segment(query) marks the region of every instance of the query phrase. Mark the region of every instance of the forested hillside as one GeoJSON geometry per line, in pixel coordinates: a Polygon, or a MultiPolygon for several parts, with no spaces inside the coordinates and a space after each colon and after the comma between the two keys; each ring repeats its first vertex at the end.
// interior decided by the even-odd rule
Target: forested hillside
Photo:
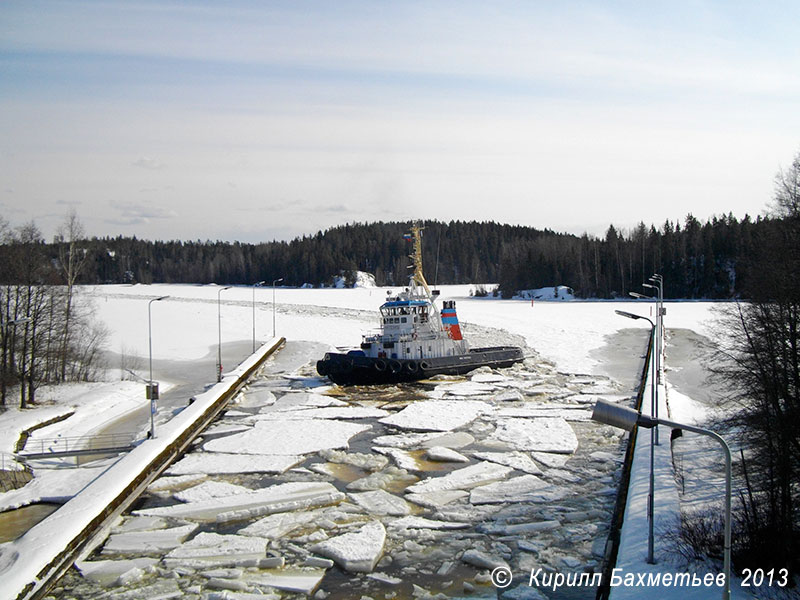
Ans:
{"type": "MultiPolygon", "coordinates": [[[[743,289],[748,257],[776,222],[768,219],[738,220],[731,215],[700,222],[689,214],[682,223],[665,222],[661,227],[640,225],[632,231],[622,231],[611,226],[604,237],[579,236],[491,222],[424,222],[423,247],[426,275],[431,284],[498,282],[505,297],[517,290],[563,284],[574,288],[578,296],[606,298],[625,295],[632,290],[641,291],[641,282],[655,272],[663,274],[667,298],[729,298],[743,289]]],[[[88,256],[79,283],[112,283],[137,282],[249,284],[283,278],[283,285],[329,285],[332,277],[343,271],[363,270],[374,274],[379,285],[403,285],[407,280],[410,244],[402,238],[410,223],[348,224],[287,242],[252,244],[204,241],[146,241],[133,238],[94,238],[81,243],[88,256]]],[[[39,240],[40,250],[57,262],[60,245],[39,240]]],[[[0,249],[0,259],[9,260],[14,246],[22,243],[11,236],[0,249]]]]}

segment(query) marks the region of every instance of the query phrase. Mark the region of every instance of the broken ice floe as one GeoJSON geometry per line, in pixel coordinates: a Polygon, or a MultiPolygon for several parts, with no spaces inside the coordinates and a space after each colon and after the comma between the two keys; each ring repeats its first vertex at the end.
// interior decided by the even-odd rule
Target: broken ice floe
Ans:
{"type": "Polygon", "coordinates": [[[266,549],[267,541],[263,539],[236,535],[223,535],[215,533],[201,532],[191,540],[167,554],[164,559],[164,564],[168,567],[179,567],[206,568],[210,566],[238,566],[257,563],[261,558],[266,558],[266,549]]]}
{"type": "Polygon", "coordinates": [[[244,528],[237,532],[241,535],[271,539],[278,539],[292,532],[303,528],[323,517],[321,511],[299,511],[290,513],[278,513],[267,516],[244,528]]]}
{"type": "Polygon", "coordinates": [[[197,523],[178,527],[148,531],[135,531],[112,534],[105,543],[102,551],[102,555],[129,554],[159,554],[180,546],[197,528],[197,523]]]}
{"type": "Polygon", "coordinates": [[[438,509],[448,504],[469,496],[469,492],[462,490],[445,490],[441,491],[413,493],[405,494],[405,499],[409,501],[424,507],[434,509],[438,509]]]}
{"type": "Polygon", "coordinates": [[[336,504],[346,497],[328,482],[290,482],[275,485],[262,489],[223,498],[169,506],[140,509],[133,514],[148,516],[162,516],[204,521],[224,522],[249,518],[280,512],[336,504]]]}
{"type": "Polygon", "coordinates": [[[391,521],[389,525],[390,529],[395,530],[420,529],[449,530],[465,529],[471,527],[471,523],[436,520],[415,516],[408,516],[391,521]]]}
{"type": "Polygon", "coordinates": [[[528,406],[498,409],[494,416],[498,418],[512,417],[519,418],[562,418],[568,421],[583,422],[591,421],[591,411],[586,409],[582,406],[555,404],[549,404],[532,407],[528,406]]]}
{"type": "Polygon", "coordinates": [[[372,521],[356,532],[343,534],[324,541],[311,547],[311,551],[334,560],[339,566],[348,571],[363,572],[371,572],[383,554],[386,537],[386,531],[382,523],[378,521],[372,521]]]}
{"type": "Polygon", "coordinates": [[[528,454],[517,451],[511,452],[474,452],[473,456],[478,459],[492,462],[511,467],[516,470],[531,474],[538,475],[543,472],[530,457],[528,454]]]}
{"type": "Polygon", "coordinates": [[[471,422],[481,415],[493,410],[492,406],[484,402],[469,400],[442,400],[440,401],[425,401],[409,405],[398,413],[380,420],[381,423],[404,429],[409,429],[419,431],[449,431],[463,426],[471,422]]]}
{"type": "Polygon", "coordinates": [[[228,496],[250,492],[251,490],[245,487],[224,482],[209,481],[200,484],[173,494],[174,498],[182,502],[195,502],[211,500],[228,496]]]}
{"type": "Polygon", "coordinates": [[[272,391],[264,388],[250,387],[238,395],[235,404],[239,408],[259,408],[272,405],[277,401],[272,391]]]}
{"type": "Polygon", "coordinates": [[[349,453],[337,450],[323,450],[318,454],[330,463],[345,464],[362,469],[366,471],[379,471],[388,465],[388,459],[383,456],[371,454],[359,453],[349,453]]]}
{"type": "Polygon", "coordinates": [[[230,453],[193,452],[187,455],[178,462],[169,467],[166,473],[170,475],[200,474],[204,476],[208,474],[259,473],[282,473],[303,461],[304,457],[293,455],[257,455],[230,453]]]}
{"type": "MultiPolygon", "coordinates": [[[[265,572],[247,576],[245,581],[250,586],[267,589],[273,588],[289,592],[294,592],[308,595],[313,594],[322,580],[326,571],[322,569],[303,570],[297,569],[286,569],[281,571],[265,572]]],[[[264,600],[264,596],[255,596],[233,595],[231,600],[264,600]]],[[[273,596],[266,596],[267,600],[273,596]]]]}
{"type": "Polygon", "coordinates": [[[279,455],[293,455],[314,453],[326,449],[347,448],[350,438],[371,428],[373,426],[324,419],[288,420],[274,421],[258,421],[251,431],[214,440],[204,444],[204,449],[209,452],[279,455]]]}
{"type": "Polygon", "coordinates": [[[375,515],[402,516],[410,514],[411,510],[410,506],[404,499],[389,493],[384,490],[376,490],[372,491],[357,493],[349,493],[350,497],[361,507],[371,514],[375,515]]]}
{"type": "Polygon", "coordinates": [[[349,491],[371,491],[381,489],[387,489],[397,485],[401,486],[408,483],[419,481],[416,476],[409,474],[407,470],[392,466],[390,466],[381,471],[373,473],[365,477],[350,482],[345,488],[349,491]]]}
{"type": "Polygon", "coordinates": [[[377,446],[381,446],[401,448],[421,448],[433,446],[440,446],[455,449],[461,448],[469,445],[475,442],[475,438],[467,432],[453,432],[451,433],[408,433],[392,435],[377,436],[371,441],[377,446]]]}
{"type": "Polygon", "coordinates": [[[487,383],[496,384],[502,382],[508,381],[510,379],[506,377],[497,373],[489,372],[478,372],[471,376],[471,381],[478,383],[487,383]]]}
{"type": "Polygon", "coordinates": [[[163,476],[157,479],[147,487],[147,492],[152,493],[161,494],[188,488],[207,480],[208,476],[206,472],[199,472],[188,474],[171,477],[172,476],[163,476]]]}
{"type": "Polygon", "coordinates": [[[304,409],[327,407],[344,407],[349,406],[347,402],[328,396],[313,392],[290,392],[285,394],[271,406],[261,412],[263,413],[270,412],[294,411],[304,409]]]}
{"type": "Polygon", "coordinates": [[[493,504],[513,502],[541,502],[543,497],[542,491],[553,486],[534,475],[529,474],[475,488],[470,492],[470,503],[475,504],[493,504]]]}
{"type": "Polygon", "coordinates": [[[426,453],[426,457],[429,461],[442,462],[448,462],[465,463],[470,462],[468,458],[454,450],[441,446],[431,446],[426,453]]]}
{"type": "Polygon", "coordinates": [[[487,395],[493,393],[497,389],[493,386],[478,382],[473,377],[473,381],[451,383],[440,385],[435,388],[435,392],[442,392],[446,395],[463,397],[487,395]]]}
{"type": "Polygon", "coordinates": [[[453,471],[444,476],[428,478],[407,488],[408,492],[417,493],[436,492],[457,489],[465,490],[504,479],[513,469],[505,466],[489,462],[482,462],[453,471]]]}
{"type": "Polygon", "coordinates": [[[156,558],[141,557],[132,559],[118,560],[78,561],[75,565],[83,577],[89,580],[96,582],[105,587],[113,584],[118,581],[121,576],[135,569],[143,570],[156,565],[160,560],[156,558]]]}
{"type": "Polygon", "coordinates": [[[578,441],[572,428],[562,417],[533,419],[513,418],[497,419],[497,429],[489,438],[506,443],[519,450],[570,454],[575,452],[578,447],[578,441]]]}
{"type": "Polygon", "coordinates": [[[267,420],[292,420],[315,419],[339,419],[352,420],[374,418],[382,418],[391,414],[387,411],[382,409],[348,405],[343,407],[339,406],[314,408],[299,410],[295,412],[279,411],[268,412],[253,416],[249,420],[255,422],[267,420]]]}

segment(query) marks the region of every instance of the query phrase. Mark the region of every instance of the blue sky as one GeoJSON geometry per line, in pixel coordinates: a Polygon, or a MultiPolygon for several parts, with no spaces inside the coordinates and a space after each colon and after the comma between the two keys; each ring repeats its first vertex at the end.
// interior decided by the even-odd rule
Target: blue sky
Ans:
{"type": "Polygon", "coordinates": [[[500,221],[573,232],[601,234],[611,223],[621,227],[726,213],[759,215],[771,198],[773,175],[800,150],[800,44],[796,34],[800,5],[795,2],[495,2],[11,2],[0,3],[0,211],[13,225],[34,220],[49,238],[68,210],[74,207],[90,235],[132,235],[152,239],[220,239],[250,241],[287,239],[345,222],[423,218],[500,221]]]}

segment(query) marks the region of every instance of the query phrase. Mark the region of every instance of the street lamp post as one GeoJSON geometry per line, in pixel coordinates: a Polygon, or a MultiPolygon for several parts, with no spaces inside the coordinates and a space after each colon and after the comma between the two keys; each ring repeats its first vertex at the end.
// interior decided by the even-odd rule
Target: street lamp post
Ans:
{"type": "MultiPolygon", "coordinates": [[[[648,549],[647,562],[650,564],[655,564],[654,553],[654,446],[657,442],[658,429],[655,427],[655,432],[651,428],[650,445],[650,468],[649,483],[648,506],[648,549]]],[[[649,318],[624,311],[616,310],[615,312],[622,316],[633,319],[643,319],[648,321],[651,325],[651,356],[655,349],[655,332],[656,326],[649,318]]],[[[655,362],[651,359],[651,413],[656,419],[657,391],[655,377],[655,362]]]]}
{"type": "Polygon", "coordinates": [[[218,290],[218,349],[217,374],[217,382],[220,382],[222,378],[221,345],[221,292],[231,288],[231,286],[226,286],[218,290]]]}
{"type": "Polygon", "coordinates": [[[156,411],[156,402],[159,396],[158,391],[158,386],[154,385],[153,376],[152,341],[152,331],[151,308],[153,302],[162,301],[170,296],[163,296],[152,299],[148,302],[148,329],[149,351],[149,377],[147,387],[147,392],[146,396],[150,399],[150,435],[151,439],[155,439],[154,419],[154,415],[156,411]]]}
{"type": "Polygon", "coordinates": [[[252,350],[254,354],[256,347],[256,321],[255,298],[255,291],[256,287],[262,286],[267,282],[263,281],[259,281],[253,285],[252,310],[252,329],[253,345],[252,350]]]}
{"type": "Polygon", "coordinates": [[[657,368],[658,379],[660,383],[662,372],[663,338],[663,277],[659,274],[655,274],[648,279],[655,284],[642,283],[643,287],[649,288],[657,291],[657,337],[658,345],[657,368]]]}
{"type": "Polygon", "coordinates": [[[276,326],[275,313],[276,315],[275,308],[275,293],[276,283],[283,281],[283,278],[280,278],[273,281],[273,300],[272,304],[273,312],[273,339],[276,335],[276,326]]]}
{"type": "Polygon", "coordinates": [[[6,356],[8,344],[7,342],[9,329],[11,327],[30,322],[32,318],[28,317],[23,317],[17,319],[6,321],[4,328],[3,343],[3,371],[1,376],[3,381],[0,384],[2,387],[2,392],[0,396],[3,405],[5,405],[6,395],[6,377],[5,379],[6,356]]]}
{"type": "Polygon", "coordinates": [[[726,483],[724,521],[724,550],[723,565],[725,581],[722,598],[726,600],[730,600],[731,552],[731,454],[729,446],[721,436],[715,432],[697,427],[643,415],[630,408],[610,403],[604,400],[598,400],[593,411],[592,419],[605,424],[630,431],[637,425],[647,428],[652,428],[663,425],[676,429],[680,429],[711,437],[719,442],[723,448],[725,459],[725,479],[726,483]]]}

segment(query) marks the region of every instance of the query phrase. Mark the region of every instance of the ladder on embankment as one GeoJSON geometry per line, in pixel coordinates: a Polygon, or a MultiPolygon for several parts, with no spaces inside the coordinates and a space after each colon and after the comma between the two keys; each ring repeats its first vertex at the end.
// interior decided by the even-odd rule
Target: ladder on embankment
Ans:
{"type": "Polygon", "coordinates": [[[115,521],[175,459],[181,456],[193,441],[226,407],[228,403],[260,368],[266,359],[285,343],[285,338],[276,338],[265,344],[220,382],[196,397],[193,403],[160,428],[155,438],[142,442],[55,512],[16,540],[5,545],[0,555],[0,578],[3,582],[0,600],[36,600],[44,597],[49,589],[79,557],[102,541],[115,521]]]}

